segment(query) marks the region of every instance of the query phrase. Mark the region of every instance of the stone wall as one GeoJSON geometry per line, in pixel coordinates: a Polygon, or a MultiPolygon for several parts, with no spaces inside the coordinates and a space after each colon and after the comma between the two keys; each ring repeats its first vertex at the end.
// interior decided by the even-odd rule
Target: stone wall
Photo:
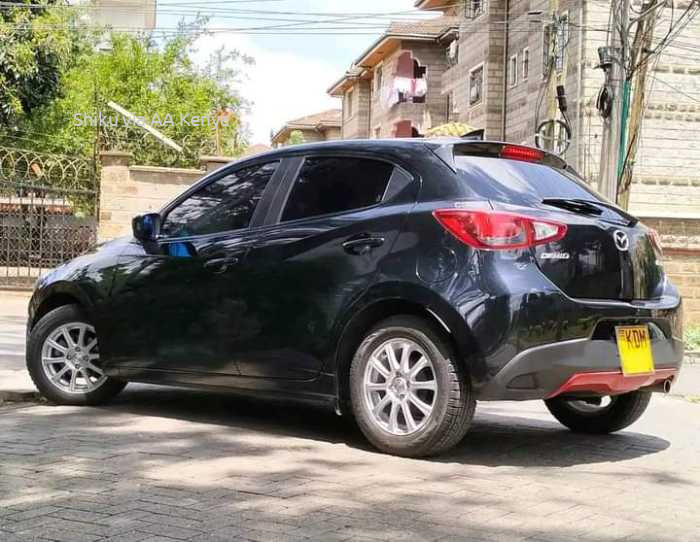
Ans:
{"type": "Polygon", "coordinates": [[[642,216],[643,223],[657,230],[661,236],[662,244],[664,248],[664,268],[670,279],[679,289],[684,299],[684,315],[686,324],[700,324],[700,220],[666,217],[642,216]]]}
{"type": "Polygon", "coordinates": [[[148,212],[156,212],[172,199],[190,186],[205,174],[228,162],[229,158],[211,157],[202,158],[206,170],[200,170],[130,165],[131,154],[117,151],[108,151],[101,154],[102,166],[100,192],[100,209],[98,231],[98,240],[103,241],[131,233],[131,221],[134,216],[148,212]]]}

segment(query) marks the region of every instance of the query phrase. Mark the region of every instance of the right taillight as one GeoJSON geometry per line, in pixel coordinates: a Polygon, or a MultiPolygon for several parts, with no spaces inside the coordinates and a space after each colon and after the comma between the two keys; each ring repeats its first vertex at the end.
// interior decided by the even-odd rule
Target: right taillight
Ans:
{"type": "Polygon", "coordinates": [[[557,241],[565,237],[567,226],[561,223],[513,213],[490,211],[476,211],[448,209],[435,210],[433,214],[440,224],[459,240],[477,249],[503,250],[519,249],[557,241]]]}

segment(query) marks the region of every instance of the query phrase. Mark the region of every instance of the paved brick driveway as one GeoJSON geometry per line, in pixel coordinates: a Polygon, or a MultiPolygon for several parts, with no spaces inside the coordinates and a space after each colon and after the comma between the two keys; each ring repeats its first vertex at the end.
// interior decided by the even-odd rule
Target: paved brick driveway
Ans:
{"type": "Polygon", "coordinates": [[[630,430],[611,437],[582,437],[562,430],[537,402],[517,405],[506,403],[482,404],[471,435],[450,455],[434,460],[408,460],[371,452],[353,426],[333,415],[308,409],[251,402],[198,392],[134,387],[108,407],[82,408],[21,405],[0,407],[0,540],[164,540],[368,540],[385,539],[416,540],[698,540],[700,525],[700,406],[675,398],[656,397],[648,414],[630,430]]]}

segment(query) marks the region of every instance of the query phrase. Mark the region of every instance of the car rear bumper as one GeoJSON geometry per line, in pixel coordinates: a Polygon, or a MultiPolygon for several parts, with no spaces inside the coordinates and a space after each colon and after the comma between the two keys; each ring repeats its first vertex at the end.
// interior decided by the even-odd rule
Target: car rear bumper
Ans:
{"type": "Polygon", "coordinates": [[[521,400],[544,399],[562,395],[613,395],[658,385],[669,379],[675,379],[682,363],[684,350],[682,341],[671,337],[656,336],[651,344],[655,367],[655,373],[643,375],[626,376],[622,373],[617,345],[614,339],[603,340],[588,338],[577,339],[537,346],[519,353],[484,385],[475,391],[477,400],[521,400]]]}

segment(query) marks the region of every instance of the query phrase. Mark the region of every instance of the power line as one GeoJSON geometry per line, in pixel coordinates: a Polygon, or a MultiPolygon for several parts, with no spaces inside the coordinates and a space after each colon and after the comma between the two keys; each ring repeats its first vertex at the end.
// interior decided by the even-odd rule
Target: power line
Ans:
{"type": "Polygon", "coordinates": [[[692,101],[697,102],[695,103],[700,103],[700,99],[696,98],[682,90],[676,87],[657,77],[652,75],[651,77],[656,81],[671,89],[677,93],[684,96],[692,101]]]}

